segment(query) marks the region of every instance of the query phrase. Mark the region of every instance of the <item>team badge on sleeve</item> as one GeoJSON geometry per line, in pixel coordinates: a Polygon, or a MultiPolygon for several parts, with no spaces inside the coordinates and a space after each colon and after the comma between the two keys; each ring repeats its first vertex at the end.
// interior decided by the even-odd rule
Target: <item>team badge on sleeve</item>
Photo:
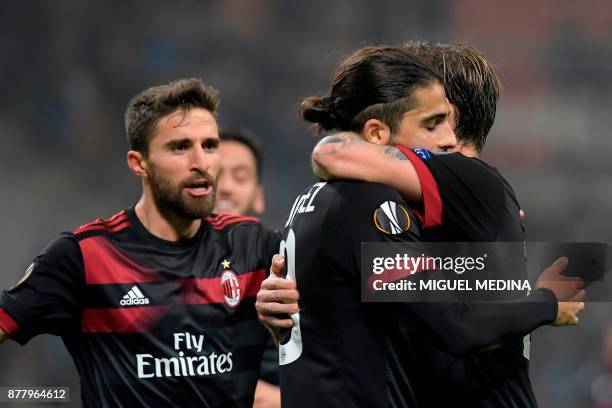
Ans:
{"type": "Polygon", "coordinates": [[[387,234],[393,235],[400,234],[408,230],[411,224],[409,215],[407,209],[400,204],[393,201],[386,201],[377,208],[374,213],[374,222],[377,229],[387,234]]]}
{"type": "Polygon", "coordinates": [[[426,160],[430,158],[431,158],[431,154],[428,150],[424,149],[416,148],[417,149],[413,149],[413,150],[421,159],[426,160]]]}
{"type": "Polygon", "coordinates": [[[14,288],[18,287],[20,285],[26,281],[31,275],[35,266],[35,262],[34,261],[28,268],[23,276],[13,287],[14,288]]]}

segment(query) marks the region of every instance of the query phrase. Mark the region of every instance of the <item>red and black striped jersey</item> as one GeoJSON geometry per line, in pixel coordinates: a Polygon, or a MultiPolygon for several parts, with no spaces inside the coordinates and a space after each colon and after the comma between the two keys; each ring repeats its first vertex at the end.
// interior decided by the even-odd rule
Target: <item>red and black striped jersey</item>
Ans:
{"type": "Polygon", "coordinates": [[[212,216],[205,218],[198,232],[190,239],[174,242],[160,239],[146,230],[131,207],[105,220],[98,220],[69,233],[63,233],[35,258],[30,276],[15,287],[3,292],[0,297],[0,327],[19,343],[24,344],[37,334],[48,333],[61,336],[75,362],[81,380],[83,405],[89,407],[177,406],[192,407],[251,407],[262,353],[269,336],[257,319],[254,302],[262,280],[266,277],[272,255],[278,251],[280,234],[263,228],[254,217],[212,216]]]}

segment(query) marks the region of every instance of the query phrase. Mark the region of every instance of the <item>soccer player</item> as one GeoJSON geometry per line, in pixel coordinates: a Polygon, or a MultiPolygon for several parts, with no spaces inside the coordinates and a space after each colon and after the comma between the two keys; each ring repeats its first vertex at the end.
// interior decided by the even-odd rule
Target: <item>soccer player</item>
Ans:
{"type": "Polygon", "coordinates": [[[10,338],[24,345],[36,334],[47,333],[61,336],[76,365],[81,380],[83,405],[87,407],[251,407],[262,354],[269,334],[258,322],[254,306],[255,295],[267,272],[271,255],[277,251],[280,235],[264,229],[254,217],[211,216],[220,164],[216,115],[218,100],[216,91],[195,79],[184,79],[147,89],[130,100],[125,116],[126,129],[130,147],[127,157],[128,169],[142,179],[143,191],[139,202],[111,217],[87,224],[72,232],[63,233],[36,257],[26,276],[19,284],[0,295],[0,340],[10,338]]]}
{"type": "Polygon", "coordinates": [[[220,134],[221,142],[220,146],[221,164],[215,207],[215,213],[221,214],[246,215],[253,214],[258,215],[264,212],[265,206],[265,200],[263,188],[261,184],[263,157],[260,147],[254,137],[248,131],[237,129],[239,130],[222,130],[220,134]]]}
{"type": "MultiPolygon", "coordinates": [[[[444,80],[445,89],[452,107],[451,121],[459,142],[461,153],[437,155],[422,149],[411,150],[397,144],[396,148],[368,143],[358,137],[344,134],[328,137],[315,150],[313,156],[318,174],[326,178],[356,178],[385,183],[399,190],[406,199],[422,203],[423,215],[421,237],[427,241],[523,242],[523,231],[519,215],[520,206],[510,185],[495,169],[477,158],[484,145],[494,121],[499,91],[498,77],[482,53],[472,47],[461,45],[414,43],[406,46],[407,52],[424,57],[444,80]]],[[[537,407],[528,374],[529,337],[508,339],[498,348],[457,359],[440,349],[419,332],[412,336],[412,344],[418,345],[419,376],[413,382],[417,399],[422,406],[441,406],[447,404],[475,407],[491,407],[508,406],[537,407]]],[[[558,260],[558,267],[565,268],[566,260],[558,260]]],[[[417,144],[409,144],[408,147],[424,147],[417,144]]]]}
{"type": "MultiPolygon", "coordinates": [[[[287,222],[281,249],[286,255],[287,277],[296,281],[300,291],[300,312],[292,315],[293,328],[282,333],[280,344],[282,399],[287,406],[416,406],[417,402],[411,385],[416,351],[409,340],[413,332],[401,322],[408,317],[425,325],[431,337],[447,351],[462,354],[499,341],[508,335],[524,335],[540,325],[553,322],[558,316],[566,325],[572,317],[557,315],[556,297],[547,290],[534,291],[529,300],[537,303],[523,301],[450,304],[373,304],[360,302],[360,242],[420,241],[416,217],[411,209],[396,192],[379,184],[341,181],[332,183],[321,182],[309,187],[296,199],[287,222]],[[389,228],[392,218],[398,220],[394,229],[389,228]]],[[[431,150],[447,150],[455,147],[455,139],[448,122],[449,109],[440,79],[422,60],[394,47],[370,47],[358,51],[343,62],[336,71],[330,96],[323,98],[309,98],[301,106],[302,117],[327,129],[356,130],[366,135],[408,144],[411,140],[431,150]]],[[[258,297],[258,309],[264,322],[270,322],[266,313],[281,310],[277,305],[266,310],[266,302],[273,304],[271,287],[264,283],[258,297]]],[[[287,319],[278,319],[278,326],[284,325],[287,319]]]]}
{"type": "MultiPolygon", "coordinates": [[[[221,157],[221,168],[219,176],[215,206],[215,213],[243,216],[248,215],[259,215],[264,211],[265,203],[264,191],[261,182],[263,156],[257,140],[248,131],[241,129],[221,130],[220,135],[221,141],[219,149],[221,157]]],[[[262,359],[260,377],[256,387],[253,408],[280,408],[280,391],[278,373],[278,351],[271,338],[270,338],[262,359]]]]}

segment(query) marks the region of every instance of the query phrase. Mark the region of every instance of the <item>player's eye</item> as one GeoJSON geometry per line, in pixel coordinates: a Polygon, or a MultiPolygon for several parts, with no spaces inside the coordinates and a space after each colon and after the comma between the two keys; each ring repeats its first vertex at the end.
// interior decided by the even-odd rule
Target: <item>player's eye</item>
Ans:
{"type": "Polygon", "coordinates": [[[432,120],[426,123],[425,124],[425,128],[430,132],[432,132],[436,130],[439,126],[447,120],[447,118],[445,117],[439,117],[437,118],[432,120]]]}
{"type": "Polygon", "coordinates": [[[251,179],[251,175],[248,170],[243,168],[239,168],[234,170],[233,173],[234,178],[236,182],[240,183],[244,183],[250,180],[251,179]]]}
{"type": "Polygon", "coordinates": [[[180,152],[187,150],[189,147],[189,143],[185,142],[180,142],[172,145],[171,146],[171,150],[175,151],[180,152]]]}
{"type": "Polygon", "coordinates": [[[213,151],[217,149],[219,144],[219,140],[217,139],[208,139],[204,142],[203,147],[206,151],[213,151]]]}

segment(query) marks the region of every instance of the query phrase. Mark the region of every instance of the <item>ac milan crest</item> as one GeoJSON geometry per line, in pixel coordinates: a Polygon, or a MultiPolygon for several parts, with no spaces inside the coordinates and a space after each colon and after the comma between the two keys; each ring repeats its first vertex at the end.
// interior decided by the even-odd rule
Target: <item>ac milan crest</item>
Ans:
{"type": "Polygon", "coordinates": [[[241,298],[240,286],[239,281],[236,275],[233,271],[229,270],[225,270],[222,275],[221,282],[223,297],[225,302],[227,306],[233,308],[237,307],[240,302],[241,298]]]}

